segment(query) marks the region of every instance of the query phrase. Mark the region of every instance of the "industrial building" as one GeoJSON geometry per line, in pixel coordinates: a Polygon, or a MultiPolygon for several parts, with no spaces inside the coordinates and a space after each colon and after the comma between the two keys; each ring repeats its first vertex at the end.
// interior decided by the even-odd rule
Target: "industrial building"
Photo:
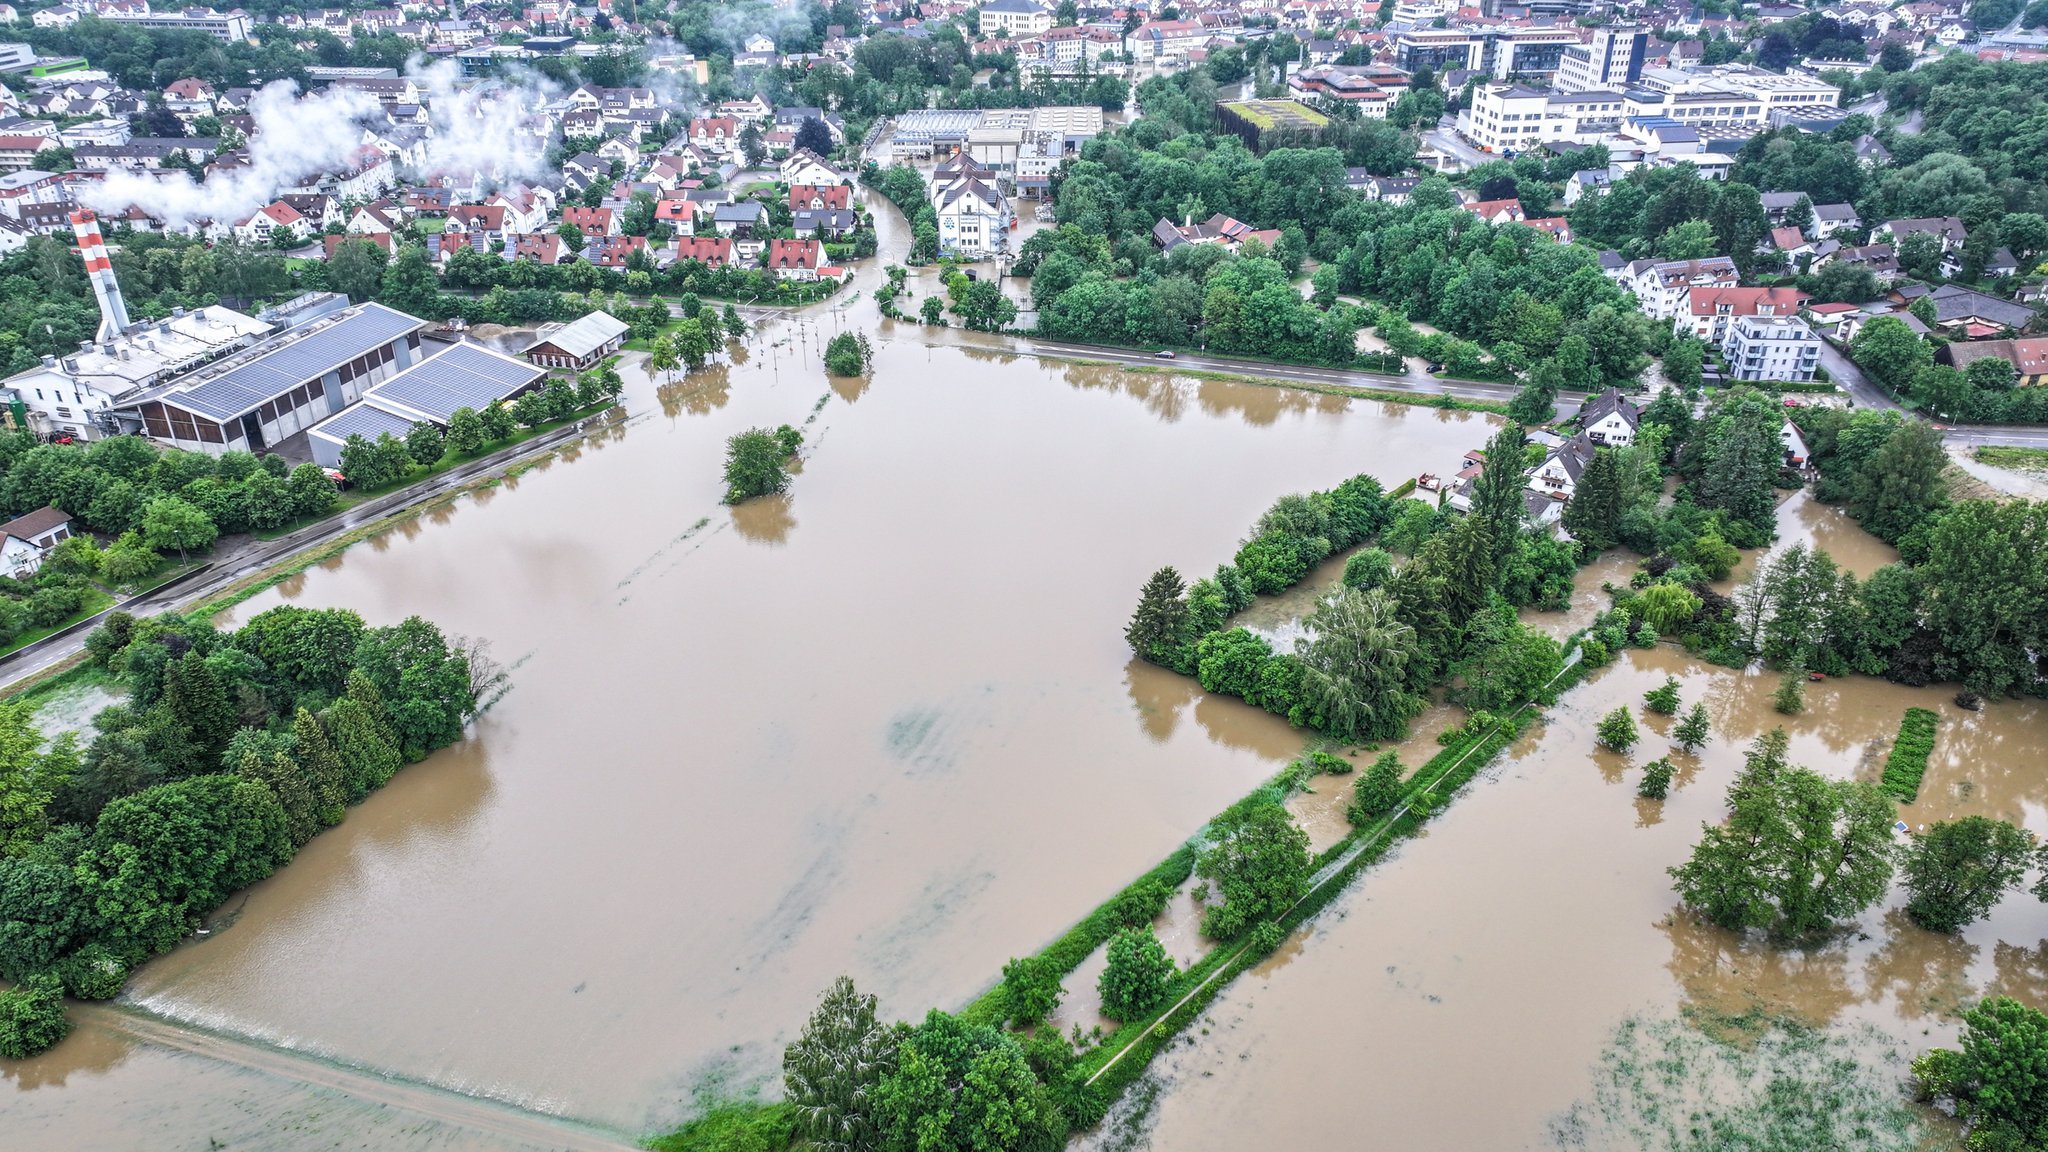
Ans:
{"type": "Polygon", "coordinates": [[[628,325],[607,313],[592,312],[574,321],[542,328],[537,334],[538,340],[521,353],[532,363],[543,368],[582,370],[620,349],[630,329],[628,325]]]}
{"type": "Polygon", "coordinates": [[[411,366],[421,358],[419,339],[426,322],[377,304],[349,306],[346,297],[315,292],[255,317],[221,306],[174,311],[165,319],[131,323],[93,212],[76,212],[71,219],[102,316],[99,331],[74,354],[51,358],[4,381],[36,433],[87,440],[141,432],[172,446],[214,454],[232,450],[263,451],[356,400],[365,389],[411,366]]]}
{"type": "Polygon", "coordinates": [[[425,422],[445,431],[454,412],[465,407],[479,412],[494,402],[507,402],[542,385],[547,372],[511,356],[464,341],[434,355],[429,345],[428,355],[413,366],[366,390],[359,402],[312,426],[307,437],[314,461],[326,468],[339,469],[342,448],[352,434],[374,441],[385,432],[402,439],[415,423],[425,422]]]}

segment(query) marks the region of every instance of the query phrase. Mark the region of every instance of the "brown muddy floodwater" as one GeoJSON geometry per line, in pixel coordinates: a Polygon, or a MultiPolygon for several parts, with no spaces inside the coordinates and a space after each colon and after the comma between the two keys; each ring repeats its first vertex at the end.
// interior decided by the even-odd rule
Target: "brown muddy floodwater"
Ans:
{"type": "Polygon", "coordinates": [[[1390,485],[1485,441],[1485,417],[883,340],[871,381],[827,381],[815,357],[830,316],[790,344],[790,324],[759,337],[745,360],[659,387],[631,371],[627,422],[544,466],[367,542],[238,609],[241,620],[271,605],[346,606],[381,624],[419,612],[453,632],[491,638],[515,685],[463,743],[409,769],[220,918],[224,929],[151,964],[133,978],[129,996],[145,1013],[240,1042],[177,1055],[87,1012],[80,1034],[40,1061],[0,1067],[8,1148],[180,1148],[250,1132],[349,1132],[367,1146],[521,1146],[519,1137],[472,1128],[421,1094],[365,1104],[346,1085],[304,1084],[298,1061],[460,1092],[637,1136],[681,1118],[706,1085],[734,1091],[779,1078],[779,1054],[829,980],[848,972],[897,1016],[960,1005],[987,985],[1006,958],[1038,948],[1301,750],[1302,736],[1274,718],[1132,661],[1120,635],[1142,580],[1162,563],[1199,575],[1225,559],[1272,498],[1370,471],[1390,485]],[[788,497],[732,509],[720,505],[722,444],[739,429],[807,424],[803,467],[788,497]]]}
{"type": "MultiPolygon", "coordinates": [[[[1918,802],[1900,811],[1914,825],[1980,812],[2048,834],[2048,708],[2036,701],[1995,703],[1975,715],[1954,707],[1951,688],[1914,690],[1863,677],[1811,685],[1805,714],[1786,718],[1770,707],[1776,676],[1704,666],[1671,647],[1634,651],[1567,694],[1547,720],[1493,766],[1422,837],[1370,872],[1292,945],[1224,993],[1089,1147],[1240,1150],[1249,1133],[1278,1148],[1520,1149],[1553,1147],[1552,1124],[1587,1093],[1603,1050],[1624,1019],[1735,1018],[1754,1011],[1830,1028],[1851,1055],[1902,1079],[1905,1061],[1928,1046],[1954,1042],[1960,1003],[1999,992],[2048,1008],[2048,908],[2022,890],[1956,939],[1924,932],[1903,919],[1898,892],[1838,942],[1801,952],[1766,949],[1678,913],[1665,868],[1684,861],[1703,823],[1721,820],[1724,793],[1750,740],[1780,724],[1790,732],[1792,760],[1838,777],[1876,779],[1905,707],[1918,704],[1941,714],[1936,750],[1918,802]],[[1667,801],[1642,801],[1633,794],[1642,763],[1669,752],[1669,719],[1651,716],[1637,750],[1626,758],[1595,748],[1594,727],[1607,709],[1639,702],[1668,672],[1682,679],[1685,701],[1705,700],[1715,725],[1715,741],[1697,757],[1673,754],[1680,771],[1667,801]]],[[[1630,1143],[1593,1139],[1581,1146],[1624,1150],[1630,1143]]]]}

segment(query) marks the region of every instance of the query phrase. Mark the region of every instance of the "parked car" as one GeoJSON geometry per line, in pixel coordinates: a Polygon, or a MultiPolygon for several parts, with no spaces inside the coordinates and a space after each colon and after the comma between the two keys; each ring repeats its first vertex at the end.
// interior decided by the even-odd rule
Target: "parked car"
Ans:
{"type": "Polygon", "coordinates": [[[1162,350],[1154,353],[1154,358],[1171,360],[1176,358],[1176,353],[1171,350],[1162,350]]]}

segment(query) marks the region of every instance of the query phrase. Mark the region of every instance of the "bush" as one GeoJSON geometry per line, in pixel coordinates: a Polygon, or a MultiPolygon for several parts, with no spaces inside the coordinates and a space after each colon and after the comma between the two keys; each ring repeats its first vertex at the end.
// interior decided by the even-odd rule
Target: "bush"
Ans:
{"type": "Polygon", "coordinates": [[[1240,548],[1233,561],[1254,591],[1263,594],[1276,594],[1299,582],[1307,572],[1311,561],[1298,538],[1271,531],[1253,539],[1240,548]]]}
{"type": "Polygon", "coordinates": [[[1112,902],[1109,913],[1110,919],[1120,928],[1132,928],[1150,925],[1164,910],[1173,895],[1173,888],[1158,878],[1148,876],[1124,890],[1112,902]]]}
{"type": "Polygon", "coordinates": [[[1323,751],[1319,750],[1311,753],[1307,758],[1307,762],[1314,771],[1332,775],[1342,775],[1351,773],[1355,768],[1348,759],[1323,751]]]}
{"type": "Polygon", "coordinates": [[[1614,751],[1624,753],[1630,750],[1637,741],[1638,733],[1632,717],[1626,708],[1616,708],[1602,719],[1597,730],[1598,743],[1614,751]]]}
{"type": "Polygon", "coordinates": [[[1002,987],[1007,1019],[1019,1026],[1035,1025],[1055,1010],[1062,996],[1061,973],[1051,962],[1040,955],[1011,959],[1003,968],[1002,987]]]}
{"type": "Polygon", "coordinates": [[[1383,817],[1394,809],[1401,797],[1403,769],[1397,754],[1391,750],[1381,754],[1354,786],[1354,798],[1346,813],[1354,826],[1364,827],[1383,817]]]}
{"type": "Polygon", "coordinates": [[[14,989],[0,993],[0,1055],[10,1059],[24,1059],[44,1052],[63,1039],[70,1031],[70,1023],[65,1013],[62,998],[62,986],[57,976],[45,974],[27,979],[14,989]]]}
{"type": "Polygon", "coordinates": [[[736,504],[748,499],[781,491],[787,487],[788,477],[783,464],[793,452],[786,447],[787,439],[778,432],[754,427],[728,439],[724,477],[727,484],[726,503],[736,504]]]}
{"type": "Polygon", "coordinates": [[[1347,559],[1342,579],[1345,585],[1365,591],[1384,586],[1391,580],[1394,571],[1391,556],[1384,550],[1377,548],[1366,548],[1347,559]]]}
{"type": "Polygon", "coordinates": [[[1674,773],[1674,768],[1668,758],[1660,758],[1645,765],[1645,775],[1638,787],[1638,795],[1647,799],[1663,800],[1666,796],[1674,773]]]}
{"type": "Polygon", "coordinates": [[[1162,1003],[1175,974],[1175,967],[1149,926],[1122,930],[1108,944],[1107,965],[1098,982],[1103,1014],[1120,1021],[1129,1021],[1142,1017],[1162,1003]]]}
{"type": "Polygon", "coordinates": [[[1668,674],[1663,684],[1645,695],[1645,701],[1650,710],[1661,715],[1675,715],[1680,705],[1679,691],[1680,685],[1678,680],[1668,674]]]}
{"type": "Polygon", "coordinates": [[[90,944],[60,962],[56,969],[68,994],[80,1000],[100,1001],[110,999],[119,994],[125,982],[127,969],[120,959],[102,945],[90,944]]]}

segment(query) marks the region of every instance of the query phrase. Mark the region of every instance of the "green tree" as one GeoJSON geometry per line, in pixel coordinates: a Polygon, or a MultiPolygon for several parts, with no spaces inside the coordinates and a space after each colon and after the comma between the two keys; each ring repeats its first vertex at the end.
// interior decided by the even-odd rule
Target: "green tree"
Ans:
{"type": "Polygon", "coordinates": [[[1905,912],[1919,925],[1933,932],[1953,933],[1988,914],[2006,892],[2020,884],[2035,850],[2032,834],[2005,822],[1978,816],[1968,816],[1952,821],[1938,822],[1913,839],[1900,856],[1901,879],[1910,896],[1905,912]]]}
{"type": "Polygon", "coordinates": [[[1679,632],[1692,622],[1702,606],[1700,598],[1683,585],[1668,581],[1660,581],[1645,588],[1636,597],[1634,608],[1644,621],[1660,634],[1669,635],[1679,632]]]}
{"type": "Polygon", "coordinates": [[[921,319],[924,324],[932,326],[945,326],[946,322],[944,318],[944,303],[938,296],[926,296],[922,302],[920,308],[921,319]]]}
{"type": "Polygon", "coordinates": [[[1704,703],[1695,703],[1675,728],[1673,734],[1674,741],[1686,752],[1695,752],[1706,744],[1711,736],[1711,722],[1704,703]]]}
{"type": "Polygon", "coordinates": [[[750,329],[733,304],[729,303],[724,306],[722,321],[727,336],[733,339],[743,339],[750,329]]]}
{"type": "Polygon", "coordinates": [[[364,303],[377,296],[382,285],[389,256],[383,247],[367,240],[351,238],[339,243],[325,265],[328,285],[335,290],[345,293],[356,303],[364,303]]]}
{"type": "Polygon", "coordinates": [[[824,360],[827,371],[834,375],[847,377],[860,375],[868,369],[872,356],[872,350],[865,334],[848,331],[835,334],[828,343],[825,351],[824,360]]]}
{"type": "Polygon", "coordinates": [[[351,790],[349,775],[332,740],[318,717],[303,706],[295,710],[291,728],[294,755],[308,783],[321,823],[331,827],[342,822],[351,790]]]}
{"type": "Polygon", "coordinates": [[[1924,422],[1912,421],[1899,425],[1856,473],[1849,510],[1867,531],[1893,544],[1947,502],[1947,485],[1943,475],[1950,464],[1940,434],[1924,422]]]}
{"type": "Polygon", "coordinates": [[[1398,804],[1402,793],[1403,768],[1396,752],[1389,750],[1381,754],[1355,784],[1353,801],[1346,811],[1353,826],[1364,827],[1393,811],[1398,804]]]}
{"type": "Polygon", "coordinates": [[[333,702],[323,718],[347,783],[349,800],[358,800],[388,781],[401,765],[401,758],[389,735],[371,712],[358,700],[344,698],[333,702]]]}
{"type": "Polygon", "coordinates": [[[1599,744],[1612,750],[1625,753],[1631,749],[1638,739],[1638,731],[1631,715],[1625,707],[1619,707],[1604,715],[1597,728],[1597,740],[1599,744]]]}
{"type": "Polygon", "coordinates": [[[896,1067],[876,1086],[873,1099],[881,1152],[994,1152],[999,1149],[1056,1149],[1068,1129],[1064,1118],[1034,1075],[1017,1041],[991,1027],[967,1024],[935,1009],[898,1042],[896,1067]]]}
{"type": "Polygon", "coordinates": [[[465,405],[456,409],[451,415],[445,444],[449,451],[459,456],[473,455],[481,449],[486,438],[483,422],[476,410],[465,405]]]}
{"type": "Polygon", "coordinates": [[[29,977],[13,989],[0,993],[0,1057],[19,1060],[40,1054],[61,1041],[70,1031],[70,1023],[64,1009],[62,984],[56,975],[48,974],[29,977]]]}
{"type": "Polygon", "coordinates": [[[441,430],[431,423],[424,421],[414,422],[404,441],[407,453],[411,460],[423,468],[431,468],[445,456],[448,449],[441,430]]]}
{"type": "Polygon", "coordinates": [[[1521,532],[1526,514],[1524,504],[1526,484],[1530,467],[1525,449],[1526,433],[1522,426],[1511,421],[1495,432],[1484,449],[1484,464],[1472,491],[1471,515],[1485,525],[1492,547],[1492,584],[1496,582],[1521,532]]]}
{"type": "Polygon", "coordinates": [[[1667,675],[1662,685],[1645,694],[1645,702],[1652,712],[1664,715],[1674,715],[1678,710],[1680,702],[1680,683],[1675,677],[1667,675]]]}
{"type": "Polygon", "coordinates": [[[1360,742],[1396,739],[1406,731],[1407,722],[1423,708],[1424,700],[1409,688],[1419,650],[1415,629],[1398,619],[1398,604],[1384,588],[1361,592],[1341,585],[1325,595],[1307,621],[1312,637],[1297,641],[1297,657],[1302,668],[1302,696],[1324,719],[1323,730],[1341,740],[1360,742]]]}
{"type": "Polygon", "coordinates": [[[1645,799],[1662,800],[1667,796],[1674,773],[1674,768],[1668,758],[1659,758],[1645,765],[1645,774],[1637,789],[1638,795],[1645,799]]]}
{"type": "Polygon", "coordinates": [[[511,413],[501,402],[494,401],[480,412],[480,419],[488,440],[495,443],[510,438],[516,430],[516,423],[511,413]]]}
{"type": "Polygon", "coordinates": [[[1186,587],[1176,569],[1167,565],[1149,577],[1141,592],[1140,601],[1125,631],[1127,641],[1136,655],[1152,662],[1171,665],[1174,661],[1172,649],[1182,643],[1187,620],[1186,587]]]}
{"type": "Polygon", "coordinates": [[[1383,587],[1392,579],[1394,572],[1391,556],[1381,548],[1366,548],[1355,553],[1347,559],[1342,578],[1343,583],[1349,587],[1365,591],[1383,587]]]}
{"type": "Polygon", "coordinates": [[[1511,400],[1507,414],[1511,420],[1524,425],[1536,425],[1548,422],[1555,414],[1555,401],[1561,382],[1554,366],[1546,362],[1538,365],[1529,372],[1522,386],[1511,400]]]}
{"type": "Polygon", "coordinates": [[[2018,1151],[2040,1146],[2040,1134],[2048,1124],[2048,1016],[2009,997],[1989,997],[1965,1012],[1960,1053],[1935,1048],[1912,1065],[1925,1096],[1954,1098],[1971,1121],[1970,1147],[1991,1152],[2018,1151]]]}
{"type": "Polygon", "coordinates": [[[189,552],[210,549],[218,535],[215,525],[198,507],[174,496],[159,496],[149,501],[142,510],[142,531],[148,547],[154,550],[173,549],[179,552],[181,559],[189,559],[189,552]]]}
{"type": "Polygon", "coordinates": [[[790,454],[773,432],[763,428],[753,428],[728,438],[724,476],[727,486],[725,501],[730,504],[785,490],[789,480],[784,464],[790,454]]]}
{"type": "Polygon", "coordinates": [[[1752,394],[1739,398],[1725,421],[1707,436],[1707,451],[1712,461],[1699,482],[1699,503],[1704,507],[1720,509],[1767,537],[1774,532],[1776,515],[1774,483],[1784,458],[1780,435],[1784,415],[1762,395],[1752,394]]]}
{"type": "Polygon", "coordinates": [[[874,1094],[881,1081],[895,1068],[896,1040],[890,1028],[875,1019],[875,997],[858,993],[851,979],[842,975],[827,990],[797,1039],[785,1048],[782,1063],[786,1099],[797,1114],[798,1128],[810,1147],[829,1152],[864,1152],[877,1146],[874,1094]]]}
{"type": "Polygon", "coordinates": [[[1773,706],[1780,714],[1797,715],[1805,710],[1804,692],[1805,670],[1796,662],[1781,675],[1779,686],[1773,696],[1773,706]]]}
{"type": "Polygon", "coordinates": [[[1020,1026],[1030,1026],[1042,1021],[1055,1010],[1063,995],[1060,971],[1048,958],[1037,955],[1011,959],[1004,965],[1001,986],[1007,1017],[1013,1023],[1020,1026]]]}
{"type": "Polygon", "coordinates": [[[1120,1022],[1141,1018],[1161,1004],[1175,975],[1175,965],[1149,926],[1123,929],[1110,939],[1107,950],[1107,966],[1097,982],[1103,1014],[1120,1022]]]}
{"type": "Polygon", "coordinates": [[[294,519],[310,519],[326,515],[331,512],[338,496],[337,486],[319,465],[308,462],[294,468],[285,481],[287,497],[294,519]]]}
{"type": "Polygon", "coordinates": [[[1729,816],[1723,824],[1707,825],[1688,862],[1669,870],[1681,899],[1713,922],[1729,929],[1767,928],[1780,937],[1804,937],[1868,907],[1883,897],[1892,876],[1892,826],[1897,810],[1875,783],[1834,781],[1786,762],[1786,734],[1779,728],[1758,739],[1728,793],[1729,816]]]}
{"type": "Polygon", "coordinates": [[[1878,316],[1863,325],[1850,342],[1850,354],[1855,363],[1884,387],[1895,393],[1903,392],[1916,374],[1931,363],[1931,353],[1926,343],[1900,320],[1891,316],[1878,316]]]}
{"type": "Polygon", "coordinates": [[[1615,544],[1614,533],[1620,524],[1625,495],[1622,471],[1615,449],[1598,448],[1580,476],[1571,499],[1566,505],[1562,520],[1565,531],[1587,548],[1589,554],[1605,550],[1615,544]]]}
{"type": "Polygon", "coordinates": [[[1253,926],[1286,910],[1303,895],[1312,867],[1307,837],[1278,802],[1257,797],[1235,807],[1211,825],[1211,843],[1198,859],[1196,873],[1212,884],[1222,903],[1209,905],[1203,917],[1203,933],[1213,939],[1226,941],[1237,938],[1253,926]]]}
{"type": "Polygon", "coordinates": [[[166,667],[161,704],[184,730],[200,763],[210,766],[218,765],[221,754],[241,724],[238,711],[204,657],[195,649],[166,667]]]}

